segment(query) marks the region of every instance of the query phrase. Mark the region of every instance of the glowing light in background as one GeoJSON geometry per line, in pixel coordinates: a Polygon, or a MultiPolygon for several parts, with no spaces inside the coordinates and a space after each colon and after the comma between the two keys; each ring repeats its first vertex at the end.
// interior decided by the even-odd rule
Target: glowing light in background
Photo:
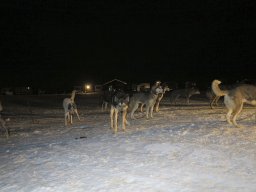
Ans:
{"type": "Polygon", "coordinates": [[[92,85],[90,84],[85,84],[84,89],[85,87],[85,92],[91,92],[92,90],[92,85]]]}

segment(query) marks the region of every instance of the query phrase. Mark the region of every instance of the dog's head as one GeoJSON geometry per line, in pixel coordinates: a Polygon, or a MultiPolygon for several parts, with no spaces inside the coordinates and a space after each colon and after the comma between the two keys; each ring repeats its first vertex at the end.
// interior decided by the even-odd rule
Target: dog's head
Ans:
{"type": "Polygon", "coordinates": [[[161,84],[163,85],[161,85],[163,89],[163,93],[166,93],[164,92],[169,91],[173,89],[169,88],[168,84],[165,82],[163,83],[161,84]]]}
{"type": "Polygon", "coordinates": [[[161,82],[161,80],[160,82],[159,80],[155,82],[155,85],[160,86],[161,82]]]}
{"type": "Polygon", "coordinates": [[[118,92],[113,96],[112,100],[112,104],[113,106],[122,108],[128,106],[130,98],[129,99],[129,95],[123,92],[118,92]]]}
{"type": "Polygon", "coordinates": [[[155,94],[159,94],[164,92],[163,88],[161,87],[163,86],[160,86],[155,89],[155,94]]]}
{"type": "Polygon", "coordinates": [[[171,91],[171,90],[168,86],[164,88],[164,92],[167,91],[171,91]]]}
{"type": "Polygon", "coordinates": [[[216,84],[218,85],[222,83],[220,80],[213,80],[214,81],[211,83],[216,84]]]}
{"type": "Polygon", "coordinates": [[[167,86],[169,85],[167,85],[163,87],[163,92],[170,91],[171,89],[167,86]]]}
{"type": "Polygon", "coordinates": [[[192,88],[192,90],[191,88],[192,94],[200,94],[200,93],[199,89],[195,88],[192,88]]]}

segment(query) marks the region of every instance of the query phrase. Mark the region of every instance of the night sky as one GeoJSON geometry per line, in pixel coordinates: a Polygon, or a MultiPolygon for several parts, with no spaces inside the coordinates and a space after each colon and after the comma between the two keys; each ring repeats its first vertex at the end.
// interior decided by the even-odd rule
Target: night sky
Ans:
{"type": "Polygon", "coordinates": [[[155,80],[183,82],[187,81],[208,82],[215,78],[230,82],[245,79],[256,79],[254,67],[256,66],[256,8],[254,0],[205,0],[197,1],[189,0],[155,1],[148,0],[140,1],[123,1],[112,3],[100,0],[20,0],[0,0],[1,10],[1,68],[0,87],[17,86],[24,86],[28,85],[34,87],[63,89],[87,81],[102,83],[115,78],[133,83],[142,82],[151,82],[155,80]]]}

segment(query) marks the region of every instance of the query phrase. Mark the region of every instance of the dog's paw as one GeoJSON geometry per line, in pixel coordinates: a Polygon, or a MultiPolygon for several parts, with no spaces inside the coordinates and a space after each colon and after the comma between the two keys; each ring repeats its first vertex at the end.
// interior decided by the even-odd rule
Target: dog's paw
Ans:
{"type": "Polygon", "coordinates": [[[229,120],[227,120],[228,124],[233,125],[233,123],[229,120]]]}
{"type": "Polygon", "coordinates": [[[237,128],[244,128],[244,126],[236,124],[233,125],[237,128]]]}

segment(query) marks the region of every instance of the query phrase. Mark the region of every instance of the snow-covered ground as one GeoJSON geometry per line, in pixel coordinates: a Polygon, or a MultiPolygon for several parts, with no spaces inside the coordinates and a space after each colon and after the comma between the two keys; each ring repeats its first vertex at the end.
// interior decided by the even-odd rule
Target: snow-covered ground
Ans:
{"type": "Polygon", "coordinates": [[[226,109],[222,106],[215,109],[210,109],[206,99],[192,99],[190,106],[184,105],[173,106],[166,100],[162,102],[159,113],[154,113],[154,118],[147,121],[141,112],[136,112],[137,120],[128,119],[130,123],[125,133],[121,130],[114,136],[109,128],[109,112],[102,112],[99,103],[99,98],[95,96],[78,96],[76,101],[83,121],[79,122],[75,116],[73,126],[66,128],[64,124],[64,116],[62,106],[63,95],[55,95],[53,96],[9,96],[1,97],[5,116],[9,116],[11,120],[8,124],[11,130],[11,137],[7,141],[2,132],[0,140],[0,192],[32,191],[37,192],[76,191],[119,192],[123,191],[144,192],[184,192],[214,191],[219,192],[256,192],[256,131],[255,110],[256,109],[246,106],[237,122],[245,128],[235,128],[227,124],[225,120],[226,109]]]}

